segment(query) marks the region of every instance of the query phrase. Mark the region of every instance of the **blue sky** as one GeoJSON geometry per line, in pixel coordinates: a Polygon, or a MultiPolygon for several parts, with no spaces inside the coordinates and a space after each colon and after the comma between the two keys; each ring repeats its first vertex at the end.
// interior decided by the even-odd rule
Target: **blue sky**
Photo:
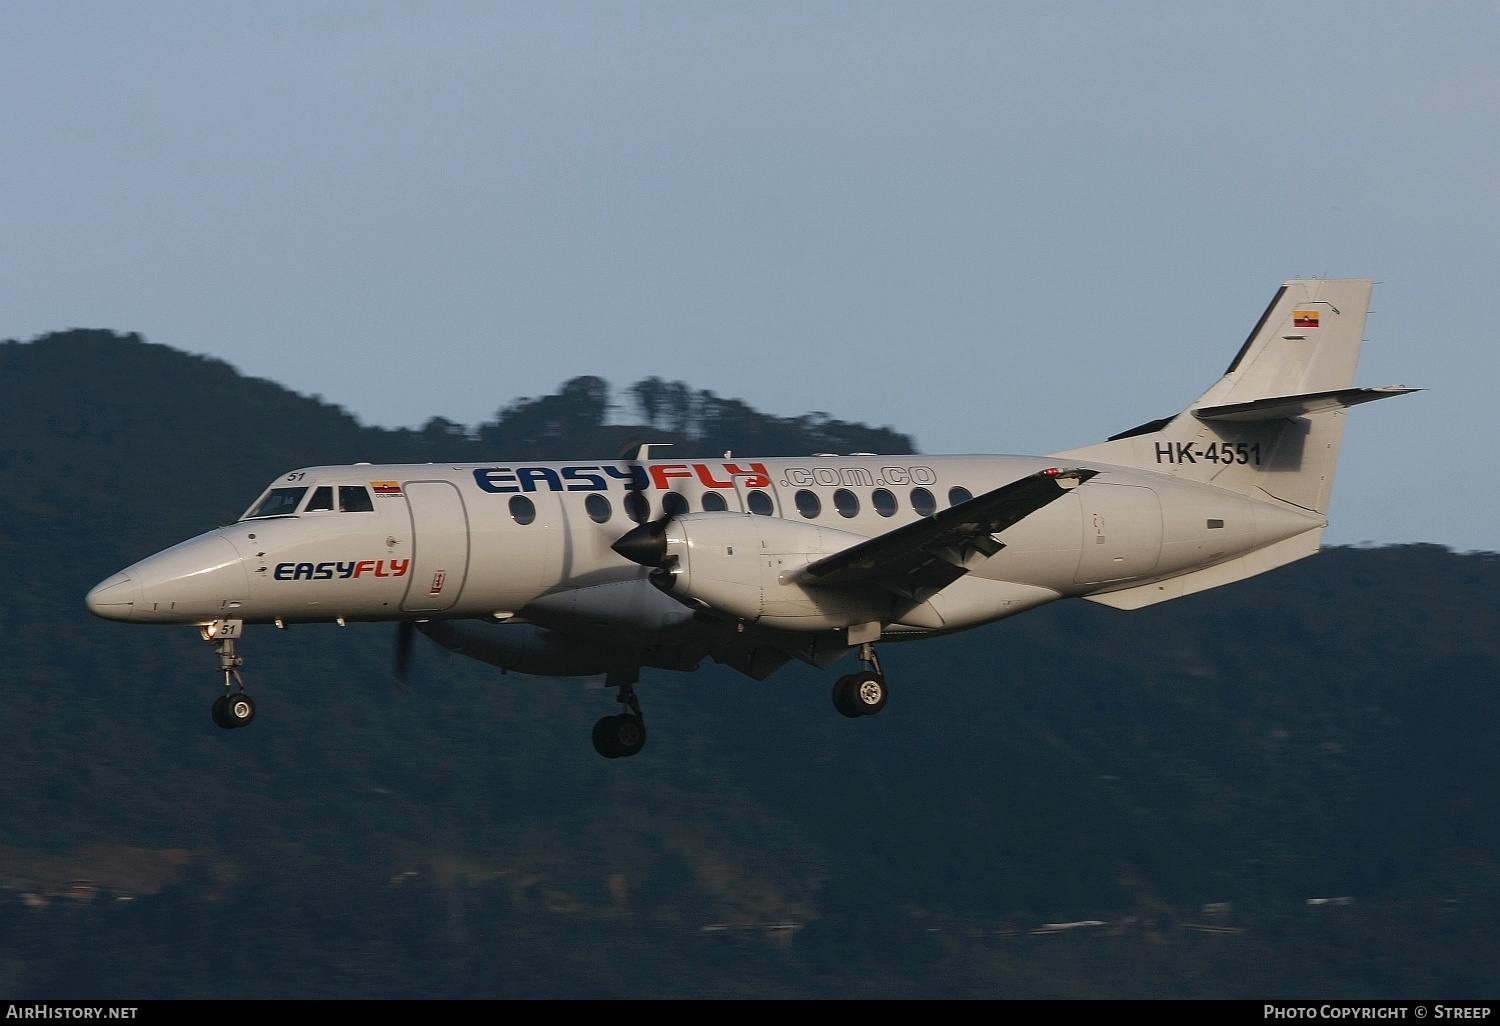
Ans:
{"type": "Polygon", "coordinates": [[[1359,382],[1427,386],[1431,391],[1354,411],[1332,511],[1331,542],[1434,541],[1464,549],[1497,549],[1494,400],[1500,276],[1500,4],[1478,3],[864,4],[3,4],[0,20],[0,336],[22,338],[75,325],[131,330],[343,404],[371,424],[413,426],[436,414],[474,424],[507,402],[590,372],[622,385],[654,373],[786,414],[817,410],[909,431],[926,452],[1043,452],[1079,445],[1183,407],[1221,372],[1281,280],[1298,275],[1373,277],[1378,283],[1359,382]]]}

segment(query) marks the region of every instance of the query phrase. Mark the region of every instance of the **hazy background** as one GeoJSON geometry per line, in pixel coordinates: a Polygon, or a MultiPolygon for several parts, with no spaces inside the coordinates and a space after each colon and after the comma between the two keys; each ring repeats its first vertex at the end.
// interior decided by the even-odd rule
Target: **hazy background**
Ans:
{"type": "Polygon", "coordinates": [[[548,4],[3,4],[0,27],[0,336],[21,338],[76,325],[133,330],[343,404],[373,425],[415,425],[436,414],[472,425],[515,396],[544,394],[575,374],[601,374],[621,386],[652,372],[787,414],[815,410],[911,432],[926,451],[1042,452],[1078,445],[1181,408],[1221,372],[1281,280],[1296,275],[1374,277],[1378,282],[1360,383],[1425,385],[1433,391],[1356,411],[1346,447],[1329,541],[1430,541],[1494,550],[1496,326],[1500,7],[1492,4],[732,4],[548,4]]]}

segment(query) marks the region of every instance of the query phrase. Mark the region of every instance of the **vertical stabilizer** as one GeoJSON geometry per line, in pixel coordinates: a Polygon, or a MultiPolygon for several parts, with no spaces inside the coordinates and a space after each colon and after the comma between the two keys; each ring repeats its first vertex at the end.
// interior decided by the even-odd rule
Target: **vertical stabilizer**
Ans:
{"type": "Polygon", "coordinates": [[[1222,378],[1189,409],[1245,402],[1272,397],[1318,393],[1351,388],[1360,352],[1373,283],[1367,280],[1313,280],[1292,280],[1283,285],[1222,378]]]}
{"type": "Polygon", "coordinates": [[[1105,442],[1058,455],[1150,470],[1263,498],[1272,498],[1321,514],[1326,514],[1348,406],[1380,396],[1352,388],[1373,285],[1365,279],[1329,280],[1289,280],[1280,289],[1222,377],[1183,412],[1115,436],[1105,442]]]}

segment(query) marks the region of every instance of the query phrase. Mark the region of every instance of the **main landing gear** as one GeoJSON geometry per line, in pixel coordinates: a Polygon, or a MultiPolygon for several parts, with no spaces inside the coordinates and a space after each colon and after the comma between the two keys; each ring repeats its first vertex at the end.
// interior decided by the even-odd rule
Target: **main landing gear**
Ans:
{"type": "Polygon", "coordinates": [[[617,715],[604,717],[597,721],[592,732],[592,740],[597,752],[602,756],[610,759],[634,756],[644,747],[646,736],[642,712],[634,688],[639,678],[639,668],[611,670],[606,677],[606,686],[619,688],[616,699],[626,711],[617,715]]]}
{"type": "Polygon", "coordinates": [[[240,669],[245,661],[236,653],[235,640],[242,632],[242,621],[216,621],[202,628],[202,638],[213,643],[224,678],[226,693],[212,704],[211,715],[215,724],[224,729],[234,729],[249,725],[255,717],[255,703],[244,691],[244,685],[240,669]]]}
{"type": "Polygon", "coordinates": [[[872,643],[861,644],[859,659],[864,666],[861,671],[840,677],[833,686],[832,699],[835,708],[844,716],[854,718],[877,713],[884,709],[888,700],[888,691],[882,669],[872,643]]]}

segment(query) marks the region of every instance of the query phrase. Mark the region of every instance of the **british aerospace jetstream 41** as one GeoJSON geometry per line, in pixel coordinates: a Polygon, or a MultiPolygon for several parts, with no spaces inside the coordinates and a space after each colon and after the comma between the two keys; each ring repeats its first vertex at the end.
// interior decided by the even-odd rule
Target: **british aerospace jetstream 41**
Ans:
{"type": "Polygon", "coordinates": [[[1349,407],[1413,389],[1352,387],[1373,283],[1365,280],[1293,280],[1282,286],[1221,379],[1185,410],[1089,446],[1048,456],[875,456],[662,460],[643,447],[634,460],[596,462],[316,467],[293,471],[272,484],[240,520],[144,559],[97,585],[85,601],[98,616],[135,623],[196,625],[216,649],[226,689],[211,710],[221,728],[244,727],[256,709],[244,689],[236,645],[246,624],[397,621],[397,673],[404,673],[416,631],[454,651],[512,671],[544,675],[604,675],[623,711],[597,721],[592,742],[606,758],[635,755],[647,736],[635,689],[641,667],[691,671],[707,657],[761,680],[793,657],[824,668],[853,652],[862,669],[837,678],[832,703],[847,717],[878,713],[889,698],[875,643],[935,636],[984,624],[1069,596],[1129,610],[1234,582],[1317,552],[1349,407]]]}

